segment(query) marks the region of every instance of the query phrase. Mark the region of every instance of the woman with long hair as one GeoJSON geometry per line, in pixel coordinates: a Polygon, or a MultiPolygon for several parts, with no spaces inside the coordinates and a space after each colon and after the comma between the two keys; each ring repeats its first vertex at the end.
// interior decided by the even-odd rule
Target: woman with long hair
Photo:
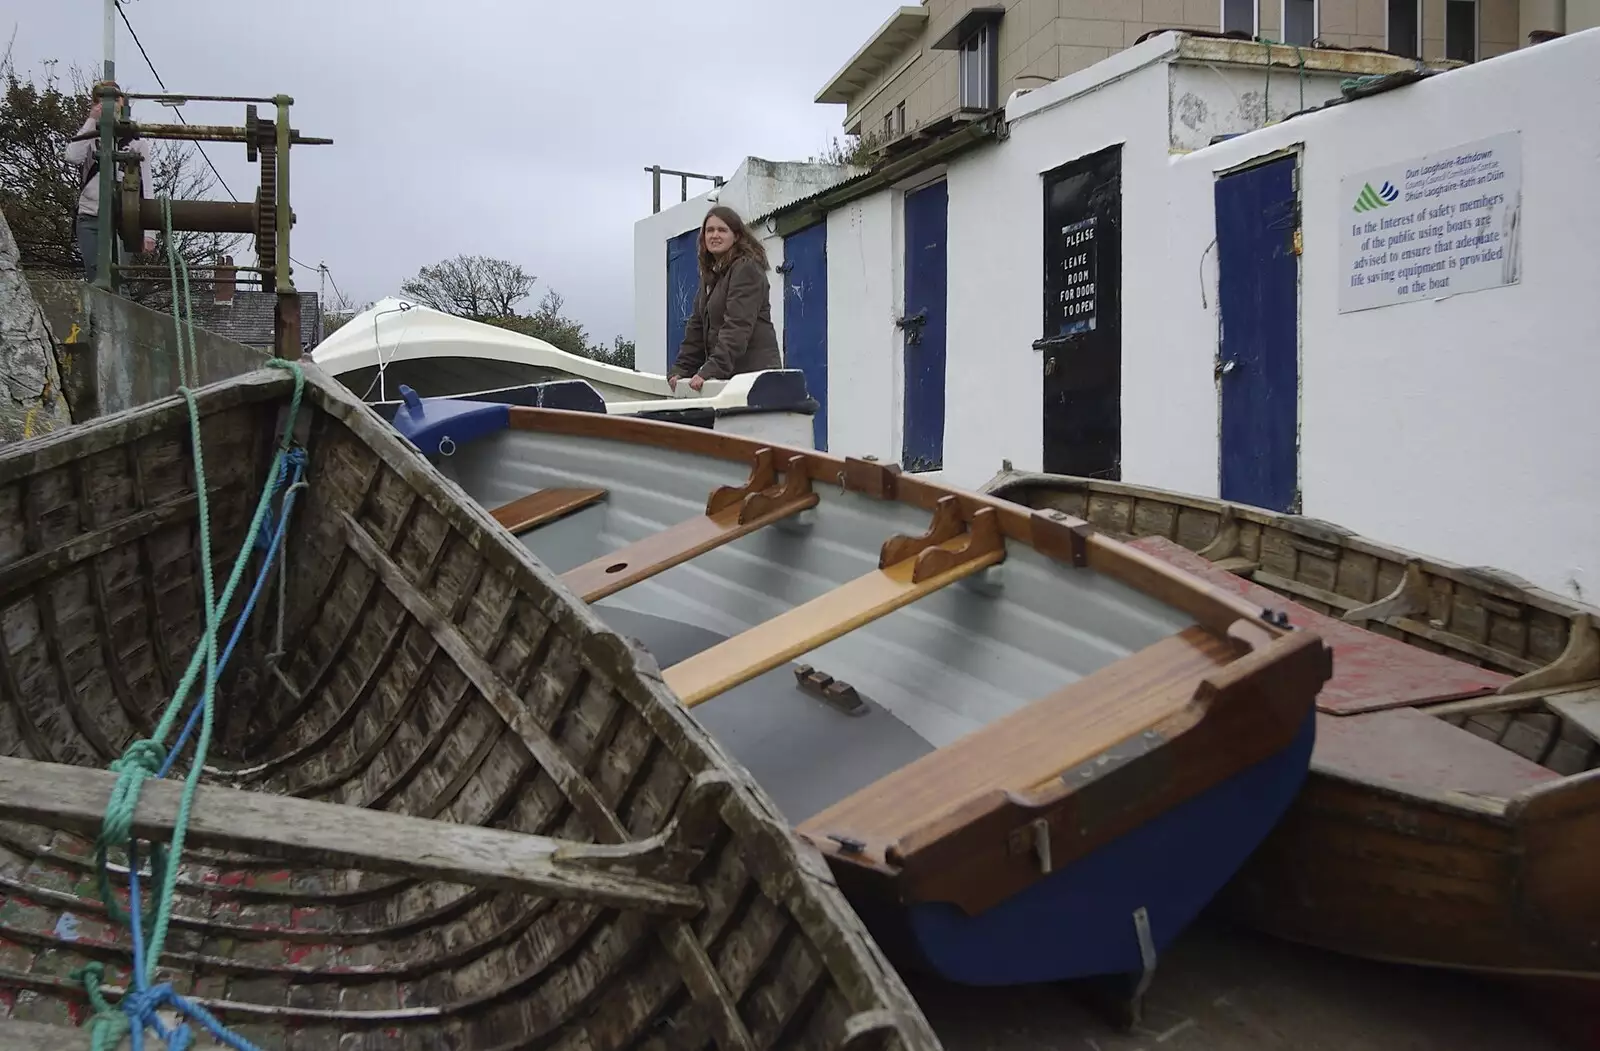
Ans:
{"type": "Polygon", "coordinates": [[[707,379],[724,380],[736,374],[782,368],[782,358],[771,317],[768,272],[770,266],[765,250],[733,209],[720,205],[711,208],[701,226],[698,242],[699,288],[685,328],[684,339],[666,379],[674,392],[680,379],[687,377],[690,388],[698,392],[707,379]]]}

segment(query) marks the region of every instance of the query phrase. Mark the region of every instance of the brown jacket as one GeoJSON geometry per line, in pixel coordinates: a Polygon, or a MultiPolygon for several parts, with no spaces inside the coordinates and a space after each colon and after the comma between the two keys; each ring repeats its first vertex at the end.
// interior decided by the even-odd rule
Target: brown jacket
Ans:
{"type": "Polygon", "coordinates": [[[704,277],[687,321],[684,339],[669,374],[687,378],[697,373],[705,379],[720,380],[742,373],[782,368],[782,358],[771,317],[769,281],[763,267],[753,259],[741,256],[722,272],[711,275],[709,289],[704,277]]]}

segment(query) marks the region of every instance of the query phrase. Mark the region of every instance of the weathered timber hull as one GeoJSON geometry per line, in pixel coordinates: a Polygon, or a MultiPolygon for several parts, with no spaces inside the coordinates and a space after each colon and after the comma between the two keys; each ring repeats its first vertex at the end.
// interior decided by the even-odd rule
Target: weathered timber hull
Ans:
{"type": "MultiPolygon", "coordinates": [[[[217,730],[179,864],[171,926],[156,976],[259,1048],[289,1050],[721,1047],[725,1051],[865,1047],[934,1051],[938,1045],[915,1003],[845,902],[817,851],[797,839],[761,790],[679,706],[644,653],[605,624],[341,386],[309,366],[294,445],[305,453],[306,484],[287,522],[283,577],[267,576],[253,616],[242,607],[265,553],[245,546],[250,571],[221,618],[224,638],[244,624],[217,691],[217,730]]],[[[176,398],[0,450],[0,1047],[88,1048],[91,1009],[78,968],[100,963],[113,1013],[131,990],[129,935],[96,894],[93,846],[115,777],[103,769],[154,725],[200,640],[196,487],[186,403],[176,398]]],[[[243,546],[294,383],[275,370],[200,390],[197,400],[219,588],[243,546]]],[[[162,842],[178,822],[183,753],[173,775],[144,782],[133,832],[162,842]]],[[[125,887],[127,851],[112,843],[111,881],[125,887]]]]}
{"type": "Polygon", "coordinates": [[[1329,673],[1327,651],[1314,632],[1287,632],[1252,605],[1082,528],[1084,523],[958,492],[883,465],[661,423],[544,409],[432,403],[419,415],[397,412],[394,424],[615,628],[641,640],[662,665],[665,682],[831,860],[841,885],[895,958],[967,984],[1009,984],[1110,975],[1137,981],[1265,836],[1303,783],[1314,733],[1312,701],[1329,673]]]}
{"type": "MultiPolygon", "coordinates": [[[[1320,701],[1340,696],[1342,676],[1366,677],[1369,694],[1393,682],[1396,703],[1347,712],[1322,711],[1310,780],[1284,819],[1222,897],[1247,922],[1283,937],[1358,956],[1496,974],[1557,989],[1566,1004],[1600,1004],[1600,899],[1591,877],[1600,859],[1600,747],[1592,715],[1600,705],[1598,611],[1493,570],[1461,568],[1388,547],[1325,523],[1155,489],[1055,476],[1002,473],[985,491],[1026,506],[1082,515],[1095,526],[1210,576],[1227,569],[1253,594],[1263,586],[1294,601],[1279,603],[1297,622],[1327,613],[1368,633],[1402,641],[1419,662],[1447,656],[1454,667],[1485,676],[1481,689],[1443,688],[1435,699],[1411,695],[1402,660],[1385,667],[1357,660],[1347,674],[1335,638],[1334,677],[1320,701]]],[[[1594,1033],[1597,1011],[1573,1023],[1594,1033]]]]}

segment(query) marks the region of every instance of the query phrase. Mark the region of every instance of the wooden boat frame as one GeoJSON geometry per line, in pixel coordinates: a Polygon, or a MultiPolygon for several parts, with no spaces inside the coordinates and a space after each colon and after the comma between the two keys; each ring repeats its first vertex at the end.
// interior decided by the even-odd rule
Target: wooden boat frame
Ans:
{"type": "Polygon", "coordinates": [[[1116,536],[1166,538],[1226,570],[1324,615],[1508,677],[1492,694],[1388,712],[1320,717],[1326,724],[1385,718],[1425,730],[1435,720],[1461,729],[1555,775],[1509,791],[1463,789],[1461,774],[1485,753],[1472,741],[1429,732],[1432,750],[1408,755],[1405,741],[1363,763],[1335,754],[1314,753],[1311,780],[1283,822],[1241,873],[1223,900],[1247,922],[1279,936],[1358,956],[1502,975],[1542,984],[1569,982],[1592,1002],[1600,992],[1600,901],[1592,875],[1600,865],[1600,609],[1545,591],[1500,570],[1461,567],[1370,540],[1331,523],[1218,500],[1121,483],[1004,470],[983,491],[1027,507],[1073,514],[1116,536]]]}
{"type": "MultiPolygon", "coordinates": [[[[216,767],[195,801],[169,973],[193,979],[191,997],[263,1047],[335,1048],[357,1033],[394,1049],[434,1047],[451,1032],[468,1047],[662,1047],[713,1043],[726,1051],[787,1047],[936,1051],[938,1043],[912,998],[839,893],[821,857],[798,840],[747,775],[684,713],[643,652],[609,630],[480,508],[469,502],[341,385],[308,366],[299,437],[312,451],[300,571],[288,588],[285,658],[256,679],[261,691],[224,735],[267,730],[257,763],[216,767]],[[368,793],[359,773],[401,761],[379,753],[404,730],[404,707],[369,745],[345,738],[376,679],[416,634],[409,685],[391,684],[394,696],[420,694],[427,679],[453,695],[454,715],[437,727],[409,730],[415,758],[368,793]],[[465,952],[489,985],[448,1003],[380,1002],[403,973],[456,989],[451,961],[465,952]],[[568,916],[594,939],[544,960],[509,955],[544,916],[568,916]],[[343,938],[372,955],[391,942],[412,947],[404,967],[317,965],[315,953],[343,938]],[[293,737],[281,733],[335,694],[349,701],[293,737]],[[553,837],[518,828],[535,809],[553,837]],[[275,873],[287,861],[318,867],[301,877],[275,873]],[[459,1015],[477,1037],[444,1029],[459,1015]],[[462,733],[469,722],[485,731],[480,745],[462,733]],[[235,940],[256,955],[226,959],[235,940]]],[[[159,596],[155,577],[196,554],[186,403],[177,397],[0,450],[0,593],[7,617],[22,609],[38,627],[26,666],[0,648],[0,901],[0,1045],[54,1050],[88,1048],[82,987],[64,976],[72,961],[125,958],[125,943],[84,881],[114,775],[96,770],[148,727],[196,642],[199,592],[186,578],[159,596]],[[13,961],[39,953],[54,966],[17,969],[13,961]]],[[[221,564],[232,561],[293,380],[265,371],[198,391],[221,564]]],[[[146,781],[133,822],[140,836],[161,835],[176,819],[178,785],[146,781]]]]}

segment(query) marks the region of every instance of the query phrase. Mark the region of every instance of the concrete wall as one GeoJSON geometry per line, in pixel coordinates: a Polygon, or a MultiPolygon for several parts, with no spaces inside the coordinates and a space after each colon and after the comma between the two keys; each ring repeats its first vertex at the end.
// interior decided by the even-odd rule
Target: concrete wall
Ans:
{"type": "Polygon", "coordinates": [[[71,422],[49,333],[29,284],[20,270],[17,245],[6,221],[0,214],[0,442],[23,440],[54,430],[71,422]]]}
{"type": "Polygon", "coordinates": [[[1215,451],[1165,442],[1163,422],[1186,387],[1183,376],[1210,381],[1210,360],[1180,364],[1166,350],[1165,318],[1175,282],[1197,280],[1167,274],[1162,267],[1170,225],[1170,155],[1207,144],[1214,135],[1240,133],[1337,95],[1342,72],[1274,73],[1269,83],[1267,69],[1172,62],[1177,39],[1169,34],[1118,54],[1097,66],[1014,100],[1008,108],[1009,141],[959,157],[950,163],[950,254],[945,477],[957,485],[977,485],[994,474],[1008,457],[1019,470],[1042,468],[1042,362],[1031,344],[1042,336],[1043,173],[1109,146],[1122,145],[1122,218],[1123,478],[1136,484],[1169,485],[1203,466],[1215,474],[1215,451]]]}
{"type": "MultiPolygon", "coordinates": [[[[172,395],[180,383],[173,316],[143,307],[71,279],[40,280],[33,282],[35,294],[50,325],[73,420],[79,422],[132,408],[172,395]]],[[[218,382],[261,367],[270,355],[203,330],[195,330],[195,345],[200,383],[218,382]]]]}
{"type": "MultiPolygon", "coordinates": [[[[1305,512],[1452,562],[1501,566],[1556,591],[1600,594],[1600,417],[1591,410],[1600,382],[1600,319],[1590,307],[1600,264],[1584,232],[1600,220],[1592,187],[1600,124],[1574,118],[1600,109],[1599,29],[1433,77],[1428,81],[1261,128],[1263,104],[1273,119],[1337,95],[1338,71],[1274,72],[1185,57],[1159,38],[1058,83],[1011,101],[1009,138],[950,161],[949,297],[945,477],[956,485],[979,485],[1010,459],[1018,469],[1042,467],[1042,367],[1035,350],[1042,319],[1042,173],[1109,145],[1123,147],[1122,476],[1128,482],[1217,496],[1219,460],[1214,187],[1216,173],[1284,149],[1303,148],[1301,485],[1305,512]],[[1348,210],[1340,178],[1508,131],[1520,131],[1524,194],[1520,284],[1339,315],[1339,225],[1348,210]]],[[[901,300],[900,189],[880,192],[829,215],[830,448],[840,453],[899,459],[903,350],[894,322],[901,300]]]]}
{"type": "Polygon", "coordinates": [[[1127,424],[1125,443],[1139,449],[1140,469],[1128,477],[1207,494],[1216,493],[1217,401],[1210,368],[1216,349],[1213,189],[1215,173],[1283,148],[1302,147],[1302,480],[1305,514],[1324,517],[1376,538],[1458,563],[1497,565],[1558,591],[1592,600],[1600,593],[1600,418],[1594,407],[1600,386],[1600,319],[1593,307],[1600,262],[1587,231],[1600,227],[1600,201],[1593,192],[1600,138],[1599,30],[1592,30],[1225,142],[1174,162],[1163,356],[1168,360],[1168,403],[1160,421],[1127,424]],[[1520,132],[1522,178],[1521,279],[1515,285],[1340,315],[1339,231],[1350,215],[1340,177],[1511,131],[1520,132]],[[1151,458],[1160,448],[1173,459],[1160,470],[1151,458]]]}
{"type": "MultiPolygon", "coordinates": [[[[774,162],[750,156],[722,186],[636,221],[634,232],[634,299],[637,369],[663,375],[679,348],[666,346],[666,245],[674,237],[699,227],[712,204],[719,203],[733,208],[761,237],[774,268],[783,263],[782,241],[771,232],[771,225],[755,221],[785,204],[813,195],[850,177],[856,170],[835,165],[795,162],[774,162]]],[[[774,270],[769,276],[772,285],[773,319],[781,340],[782,287],[781,275],[774,270]]]]}

